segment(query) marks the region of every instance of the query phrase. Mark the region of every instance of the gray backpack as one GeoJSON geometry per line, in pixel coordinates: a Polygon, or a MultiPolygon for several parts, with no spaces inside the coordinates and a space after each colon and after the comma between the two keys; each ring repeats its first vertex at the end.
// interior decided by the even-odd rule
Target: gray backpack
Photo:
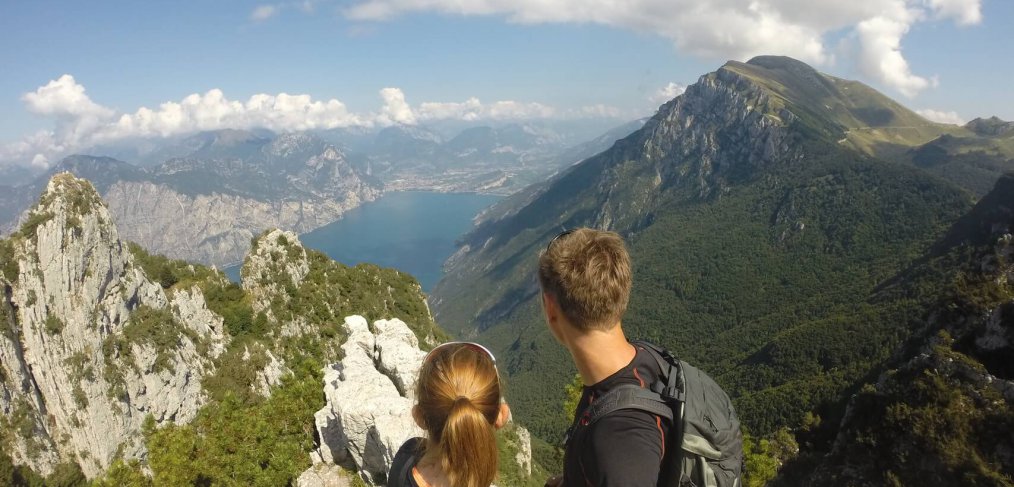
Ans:
{"type": "Polygon", "coordinates": [[[702,371],[678,359],[667,350],[646,341],[631,341],[633,345],[642,347],[655,358],[661,371],[658,380],[647,389],[631,385],[621,386],[598,398],[585,414],[589,424],[619,409],[637,409],[656,414],[671,422],[669,443],[682,445],[679,449],[667,449],[659,477],[658,486],[703,487],[741,487],[744,458],[742,434],[731,400],[718,384],[702,371]]]}

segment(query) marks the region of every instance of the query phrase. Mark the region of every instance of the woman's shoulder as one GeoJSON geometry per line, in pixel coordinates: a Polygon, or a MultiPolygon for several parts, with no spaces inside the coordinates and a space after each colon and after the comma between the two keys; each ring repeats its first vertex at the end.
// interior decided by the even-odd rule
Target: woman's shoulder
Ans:
{"type": "Polygon", "coordinates": [[[423,437],[414,437],[405,441],[401,446],[395,456],[396,460],[399,456],[406,455],[412,456],[421,450],[425,440],[423,437]]]}
{"type": "Polygon", "coordinates": [[[393,459],[391,469],[388,475],[388,487],[398,487],[416,485],[412,481],[412,469],[418,462],[420,453],[425,440],[421,437],[415,437],[409,439],[401,446],[393,459]]]}

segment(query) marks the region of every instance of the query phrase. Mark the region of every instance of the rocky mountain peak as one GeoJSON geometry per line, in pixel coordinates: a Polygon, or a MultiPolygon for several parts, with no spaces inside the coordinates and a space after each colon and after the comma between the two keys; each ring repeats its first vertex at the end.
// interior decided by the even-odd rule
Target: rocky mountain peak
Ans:
{"type": "Polygon", "coordinates": [[[651,172],[642,172],[641,176],[650,187],[683,187],[698,196],[716,195],[720,193],[733,173],[749,173],[774,161],[799,157],[798,151],[789,142],[790,132],[786,129],[798,119],[782,98],[776,96],[753,78],[736,70],[723,68],[703,76],[680,96],[663,105],[638,133],[617,143],[608,153],[616,161],[644,160],[651,163],[651,172]]]}
{"type": "Polygon", "coordinates": [[[0,315],[4,333],[0,337],[0,408],[2,415],[5,448],[16,462],[26,464],[41,473],[49,473],[57,463],[70,460],[79,463],[86,475],[92,476],[108,467],[115,457],[138,458],[145,454],[140,435],[145,416],[151,415],[157,422],[189,422],[205,399],[200,379],[213,368],[210,361],[226,341],[221,319],[208,310],[198,287],[168,295],[134,263],[134,257],[119,236],[106,207],[91,184],[64,172],[53,177],[17,234],[1,242],[0,315]]]}
{"type": "Polygon", "coordinates": [[[977,118],[967,123],[964,127],[979,135],[987,137],[1003,136],[1014,133],[1014,122],[1005,121],[995,116],[988,118],[977,118]]]}
{"type": "Polygon", "coordinates": [[[284,158],[310,151],[319,152],[326,144],[323,140],[311,134],[305,133],[286,133],[278,136],[267,145],[264,149],[265,153],[272,156],[284,158]]]}
{"type": "Polygon", "coordinates": [[[255,312],[270,312],[271,297],[278,295],[287,295],[283,290],[288,287],[297,287],[309,272],[310,268],[306,251],[295,233],[275,229],[263,233],[253,241],[251,250],[246,258],[241,272],[243,287],[253,298],[252,306],[255,312]]]}

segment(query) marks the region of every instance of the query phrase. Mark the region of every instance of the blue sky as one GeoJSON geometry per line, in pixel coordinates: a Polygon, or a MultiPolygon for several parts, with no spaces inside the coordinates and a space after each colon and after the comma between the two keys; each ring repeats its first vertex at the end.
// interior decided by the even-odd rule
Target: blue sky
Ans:
{"type": "MultiPolygon", "coordinates": [[[[728,59],[743,59],[762,53],[793,55],[828,73],[867,82],[906,105],[942,119],[965,120],[990,114],[1014,120],[1010,45],[1014,45],[1014,2],[1003,0],[860,0],[818,2],[793,0],[695,2],[691,0],[629,0],[628,5],[600,0],[390,0],[259,2],[65,2],[1,0],[0,13],[0,159],[25,161],[34,152],[59,155],[46,144],[67,150],[98,137],[163,134],[208,126],[186,121],[171,125],[133,117],[144,106],[160,117],[159,105],[202,94],[195,104],[218,109],[232,101],[244,104],[254,95],[267,93],[273,111],[279,109],[278,93],[306,94],[314,102],[340,101],[322,108],[316,126],[396,123],[468,116],[475,120],[550,117],[582,117],[594,113],[629,118],[651,114],[663,98],[660,89],[690,84],[728,59]],[[66,74],[72,76],[35,98],[34,105],[24,97],[66,74]],[[123,113],[132,116],[128,124],[109,129],[123,113]],[[222,96],[209,101],[202,96],[215,88],[222,96]],[[470,109],[449,103],[461,104],[473,97],[479,99],[470,109]]],[[[247,110],[225,123],[256,123],[257,118],[247,110]]],[[[294,119],[280,117],[275,128],[287,129],[294,119]]],[[[284,102],[298,109],[306,100],[284,102]]]]}

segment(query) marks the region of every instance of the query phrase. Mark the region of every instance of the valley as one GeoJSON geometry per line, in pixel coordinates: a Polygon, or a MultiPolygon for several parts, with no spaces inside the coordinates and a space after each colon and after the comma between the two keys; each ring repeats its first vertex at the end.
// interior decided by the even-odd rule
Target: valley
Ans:
{"type": "MultiPolygon", "coordinates": [[[[230,478],[278,485],[304,476],[355,475],[368,482],[382,481],[384,465],[349,447],[333,425],[361,412],[335,402],[347,395],[336,362],[369,364],[349,375],[397,392],[395,373],[380,354],[359,354],[396,334],[410,357],[454,336],[477,340],[494,350],[518,427],[502,437],[506,485],[537,485],[560,465],[556,445],[569,421],[562,405],[576,371],[543,322],[535,266],[540,250],[561,230],[590,225],[622,234],[634,261],[634,291],[623,323],[629,337],[653,340],[711,374],[731,395],[746,431],[750,485],[873,485],[934,479],[1002,485],[1014,472],[1009,456],[1014,400],[1011,262],[1014,150],[1010,123],[985,117],[961,126],[932,123],[866,85],[826,75],[792,58],[761,56],[744,63],[732,61],[699,79],[649,119],[632,122],[581,143],[529,127],[465,128],[451,138],[424,127],[392,127],[373,133],[272,134],[237,130],[200,134],[163,150],[171,159],[135,165],[108,157],[71,156],[44,178],[4,193],[4,204],[43,195],[29,211],[4,209],[12,222],[0,246],[3,334],[3,466],[23,478],[62,475],[96,478],[108,485],[193,484],[230,478]],[[181,254],[197,262],[242,262],[237,283],[181,254]],[[262,438],[248,458],[236,454],[231,436],[262,438]]],[[[411,426],[394,427],[403,410],[366,435],[406,435],[411,426]]]]}

